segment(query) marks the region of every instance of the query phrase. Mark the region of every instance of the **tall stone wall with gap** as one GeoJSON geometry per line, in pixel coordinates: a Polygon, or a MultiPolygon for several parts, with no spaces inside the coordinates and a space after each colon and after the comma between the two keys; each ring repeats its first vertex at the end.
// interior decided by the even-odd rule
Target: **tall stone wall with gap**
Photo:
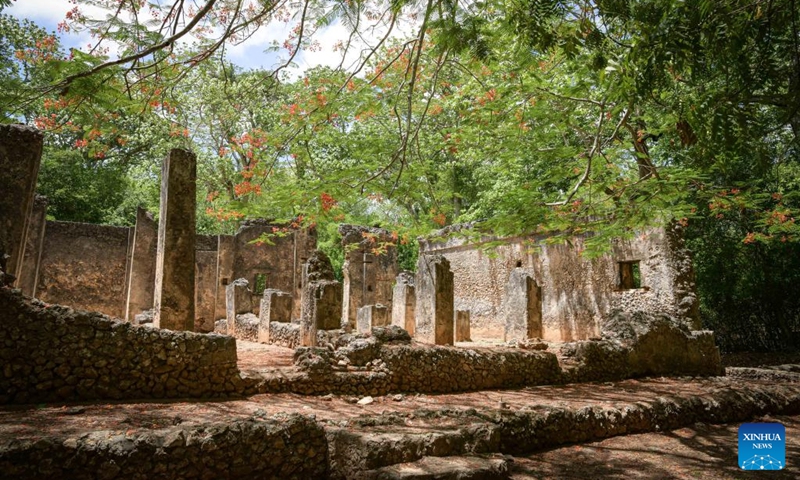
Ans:
{"type": "Polygon", "coordinates": [[[67,304],[89,310],[98,311],[117,318],[125,318],[127,298],[126,280],[129,245],[132,233],[130,228],[69,222],[47,221],[38,270],[36,289],[36,297],[45,302],[67,304]]]}
{"type": "Polygon", "coordinates": [[[47,304],[25,297],[17,290],[0,286],[0,361],[3,371],[0,375],[0,404],[109,399],[216,397],[244,392],[244,385],[238,371],[235,339],[226,336],[167,331],[111,319],[103,315],[47,304]]]}
{"type": "MultiPolygon", "coordinates": [[[[299,303],[301,289],[296,287],[300,282],[303,262],[307,259],[311,252],[305,250],[297,230],[293,229],[287,230],[287,225],[261,220],[255,220],[242,223],[234,238],[233,275],[232,280],[244,277],[250,284],[251,288],[256,289],[256,277],[263,274],[265,288],[293,292],[297,305],[293,317],[299,318],[299,303]],[[271,235],[270,242],[256,242],[264,234],[271,235]]],[[[254,291],[254,313],[258,314],[260,297],[263,291],[254,291]]]]}
{"type": "Polygon", "coordinates": [[[343,266],[343,324],[356,325],[359,309],[364,306],[381,304],[391,306],[393,298],[393,289],[398,272],[396,240],[389,231],[380,228],[343,224],[338,227],[345,253],[345,260],[343,266]]]}
{"type": "Polygon", "coordinates": [[[195,331],[205,333],[214,331],[215,322],[216,292],[217,279],[216,274],[218,250],[217,252],[218,242],[217,236],[211,235],[197,235],[196,242],[195,269],[195,331]]]}
{"type": "Polygon", "coordinates": [[[585,237],[573,237],[568,244],[548,244],[543,236],[518,237],[502,239],[487,236],[475,241],[467,241],[462,237],[445,235],[461,228],[457,226],[438,233],[431,239],[420,239],[420,255],[441,254],[449,260],[454,276],[456,310],[470,310],[472,338],[503,338],[505,312],[502,306],[507,282],[514,268],[520,267],[532,275],[542,290],[542,316],[543,338],[552,341],[572,341],[599,336],[600,322],[604,315],[617,308],[661,312],[676,316],[692,328],[698,328],[697,305],[690,257],[681,240],[680,230],[673,226],[650,229],[636,235],[632,240],[615,240],[609,253],[590,260],[580,254],[585,248],[585,237]],[[619,287],[619,265],[620,261],[638,261],[642,288],[624,290],[619,287]]]}
{"type": "MultiPolygon", "coordinates": [[[[44,220],[46,213],[46,198],[39,197],[30,218],[27,239],[28,244],[21,269],[21,280],[18,284],[25,294],[45,301],[103,313],[110,316],[132,321],[137,314],[153,308],[157,226],[150,214],[140,209],[135,228],[44,220]]],[[[293,318],[299,318],[302,265],[316,247],[316,232],[312,229],[298,229],[263,221],[252,221],[244,224],[235,236],[197,235],[195,263],[195,332],[213,332],[215,321],[225,317],[225,286],[236,278],[247,278],[253,286],[256,275],[265,274],[267,288],[277,288],[293,293],[295,300],[293,318]],[[273,244],[251,243],[265,233],[272,233],[275,228],[283,234],[272,239],[273,244]]],[[[258,304],[256,300],[254,313],[258,313],[258,304]]]]}

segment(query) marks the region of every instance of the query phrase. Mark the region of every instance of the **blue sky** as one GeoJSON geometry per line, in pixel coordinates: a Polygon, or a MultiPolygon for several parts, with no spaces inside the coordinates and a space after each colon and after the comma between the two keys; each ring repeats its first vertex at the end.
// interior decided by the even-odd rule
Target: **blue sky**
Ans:
{"type": "MultiPolygon", "coordinates": [[[[71,32],[62,34],[57,32],[57,25],[65,19],[65,14],[75,6],[68,0],[17,0],[3,12],[19,18],[26,18],[55,33],[59,36],[64,47],[86,50],[92,39],[86,32],[77,33],[71,32]]],[[[273,68],[278,65],[277,53],[266,53],[265,50],[270,47],[273,40],[283,41],[292,25],[275,22],[261,29],[246,42],[240,45],[227,47],[228,59],[245,68],[273,68]]],[[[295,60],[299,67],[293,75],[300,75],[305,69],[318,65],[337,66],[341,58],[340,55],[332,50],[333,43],[346,39],[346,30],[339,23],[335,23],[319,32],[317,38],[323,48],[319,51],[313,52],[303,51],[298,54],[295,60]]],[[[81,5],[81,12],[93,18],[103,18],[107,13],[99,9],[81,5]]]]}

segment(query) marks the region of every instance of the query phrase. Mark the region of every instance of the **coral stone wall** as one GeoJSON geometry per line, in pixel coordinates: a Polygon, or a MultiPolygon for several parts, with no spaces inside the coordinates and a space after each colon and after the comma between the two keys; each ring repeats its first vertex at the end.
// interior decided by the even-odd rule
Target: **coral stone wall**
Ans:
{"type": "Polygon", "coordinates": [[[302,480],[328,477],[327,443],[323,427],[311,418],[298,415],[286,415],[282,418],[263,420],[256,418],[223,424],[205,424],[175,427],[151,431],[132,430],[128,433],[101,431],[78,437],[64,439],[49,437],[43,440],[14,441],[0,445],[0,478],[39,479],[86,478],[145,480],[157,478],[208,479],[216,478],[255,479],[293,479],[302,480]]]}
{"type": "Polygon", "coordinates": [[[543,338],[550,341],[573,341],[599,336],[600,320],[615,307],[666,313],[678,317],[688,325],[697,328],[697,306],[690,258],[680,239],[680,231],[671,226],[665,229],[650,229],[639,234],[633,239],[615,241],[609,254],[591,260],[581,255],[585,248],[585,237],[572,237],[569,244],[547,244],[544,237],[519,237],[503,239],[487,237],[475,242],[468,242],[462,238],[452,237],[442,240],[420,239],[421,255],[441,254],[449,260],[454,276],[456,310],[470,310],[471,332],[473,338],[502,338],[504,329],[502,305],[506,285],[513,269],[520,266],[530,273],[542,289],[542,312],[543,338]],[[638,261],[641,275],[641,288],[626,290],[620,288],[619,261],[638,261]]]}
{"type": "Polygon", "coordinates": [[[242,390],[242,381],[238,373],[235,341],[232,337],[160,330],[113,320],[101,314],[73,310],[67,307],[49,305],[22,296],[19,291],[0,287],[0,359],[4,369],[0,377],[0,403],[25,403],[67,400],[197,397],[221,396],[242,390]]]}
{"type": "Polygon", "coordinates": [[[38,281],[36,287],[36,296],[44,302],[69,304],[84,309],[102,312],[113,317],[125,318],[127,299],[126,280],[129,243],[132,239],[131,228],[68,222],[47,221],[45,231],[41,257],[38,268],[38,281]]]}

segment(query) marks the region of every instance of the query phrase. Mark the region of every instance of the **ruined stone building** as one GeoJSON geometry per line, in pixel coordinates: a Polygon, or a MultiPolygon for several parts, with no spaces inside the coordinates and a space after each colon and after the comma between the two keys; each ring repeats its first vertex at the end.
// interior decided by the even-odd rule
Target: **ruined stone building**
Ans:
{"type": "Polygon", "coordinates": [[[590,259],[582,255],[585,238],[577,236],[562,244],[548,244],[545,236],[516,237],[501,239],[487,236],[470,243],[462,237],[446,235],[458,231],[461,227],[455,226],[420,241],[420,257],[439,255],[446,259],[453,274],[454,310],[469,311],[472,338],[504,338],[508,340],[535,336],[550,341],[572,341],[599,337],[601,320],[613,310],[664,312],[682,320],[690,328],[699,330],[699,317],[691,261],[678,226],[651,229],[641,232],[631,240],[615,240],[609,253],[590,259]],[[524,333],[527,327],[515,326],[524,316],[531,327],[530,333],[524,333]]]}
{"type": "Polygon", "coordinates": [[[314,228],[291,228],[261,220],[246,221],[234,235],[194,235],[194,194],[194,155],[174,149],[164,162],[160,224],[146,211],[139,209],[134,228],[46,220],[47,199],[32,195],[41,151],[41,134],[23,127],[2,127],[6,142],[15,141],[24,147],[3,154],[11,161],[3,169],[5,230],[2,240],[11,253],[6,270],[17,277],[16,285],[25,294],[53,304],[65,304],[138,323],[137,318],[155,317],[156,324],[169,329],[237,334],[236,322],[243,322],[241,337],[256,341],[265,290],[271,297],[266,306],[280,309],[262,314],[268,324],[261,327],[261,337],[289,346],[315,343],[317,329],[368,332],[372,327],[396,324],[426,343],[445,344],[470,340],[515,341],[538,338],[561,342],[599,337],[602,319],[614,310],[662,312],[679,319],[689,328],[699,328],[690,259],[676,227],[650,229],[629,240],[615,241],[610,252],[592,260],[582,255],[584,238],[574,237],[566,244],[548,244],[545,237],[483,238],[469,241],[456,235],[462,227],[454,226],[422,240],[416,274],[398,272],[396,248],[388,230],[343,224],[339,229],[345,254],[342,285],[334,281],[332,271],[310,282],[307,263],[317,248],[314,228]],[[304,305],[315,312],[306,340],[300,340],[304,305]],[[225,294],[239,278],[240,293],[225,294]],[[269,322],[285,323],[270,335],[269,322]],[[256,241],[266,234],[270,242],[256,241]]]}
{"type": "MultiPolygon", "coordinates": [[[[380,228],[340,225],[344,262],[340,281],[326,253],[318,250],[315,230],[257,220],[245,221],[234,235],[197,235],[195,221],[196,158],[191,152],[173,149],[163,161],[159,220],[140,208],[133,228],[46,220],[47,200],[34,194],[43,138],[33,127],[0,125],[0,404],[37,404],[37,408],[14,408],[10,442],[0,443],[0,469],[12,478],[82,478],[100,472],[104,478],[385,478],[386,468],[426,458],[541,448],[549,432],[564,433],[559,442],[663,427],[734,412],[764,412],[765,399],[776,398],[772,411],[800,403],[800,393],[744,395],[746,409],[730,403],[731,396],[661,400],[625,406],[540,409],[541,395],[535,394],[536,408],[474,408],[475,395],[459,412],[437,399],[444,408],[417,416],[402,403],[398,412],[356,419],[355,410],[375,402],[381,409],[406,401],[405,394],[448,394],[529,387],[671,375],[711,376],[725,373],[711,332],[698,330],[691,264],[678,230],[672,227],[647,230],[631,239],[615,241],[609,253],[593,259],[580,255],[586,238],[574,237],[567,244],[549,245],[544,237],[467,239],[454,227],[421,240],[416,272],[400,272],[393,234],[380,228]],[[54,402],[59,410],[47,419],[67,421],[65,415],[84,414],[84,407],[66,410],[65,403],[103,401],[102,412],[128,404],[134,413],[113,421],[112,430],[45,437],[40,432],[21,442],[15,437],[30,428],[17,418],[40,410],[38,404],[54,402]],[[235,406],[214,403],[197,409],[187,401],[244,398],[281,412],[268,419],[262,408],[238,416],[235,406]],[[307,416],[306,403],[269,394],[325,395],[318,401],[335,421],[307,416]],[[186,403],[187,419],[169,409],[186,403]],[[138,402],[183,399],[173,405],[138,402]],[[431,430],[419,429],[418,421],[431,421],[431,430]],[[153,414],[172,411],[156,424],[153,414]]],[[[96,423],[77,417],[68,424],[97,429],[96,423]]],[[[531,394],[519,389],[511,397],[531,394]]]]}

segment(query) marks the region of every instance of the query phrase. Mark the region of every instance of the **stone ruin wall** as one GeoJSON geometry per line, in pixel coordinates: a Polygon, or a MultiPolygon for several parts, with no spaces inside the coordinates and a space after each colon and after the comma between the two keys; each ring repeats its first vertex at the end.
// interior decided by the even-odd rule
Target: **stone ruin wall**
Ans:
{"type": "Polygon", "coordinates": [[[343,266],[343,322],[355,327],[359,309],[365,306],[381,304],[391,309],[393,297],[393,290],[398,272],[396,240],[392,238],[390,232],[382,228],[342,224],[338,230],[342,238],[342,245],[345,251],[345,260],[343,266]]]}
{"type": "MultiPolygon", "coordinates": [[[[123,227],[45,220],[46,204],[44,197],[37,197],[31,218],[24,257],[17,286],[26,294],[48,303],[69,305],[77,308],[100,312],[113,317],[133,321],[136,315],[153,307],[157,225],[150,214],[140,209],[135,227],[123,227]]],[[[195,265],[195,331],[212,332],[216,319],[225,318],[225,285],[237,278],[246,278],[253,284],[257,274],[266,274],[267,288],[277,288],[295,293],[295,317],[299,317],[300,276],[302,264],[317,244],[314,230],[292,230],[288,235],[273,239],[274,245],[249,243],[263,234],[285,226],[261,221],[245,223],[235,235],[197,235],[195,265]]]]}
{"type": "MultiPolygon", "coordinates": [[[[37,272],[33,295],[46,303],[65,304],[88,310],[102,312],[112,317],[124,318],[127,296],[126,279],[129,245],[132,239],[131,228],[68,222],[47,221],[38,268],[30,268],[37,272]]],[[[29,265],[23,265],[24,271],[29,265]]]]}
{"type": "Polygon", "coordinates": [[[244,385],[238,371],[235,339],[225,336],[200,334],[189,332],[176,332],[122,322],[97,313],[50,305],[25,297],[18,291],[0,287],[0,354],[4,371],[0,378],[0,403],[32,403],[82,400],[207,397],[219,397],[243,392],[244,385]]]}
{"type": "MultiPolygon", "coordinates": [[[[232,266],[233,280],[240,278],[248,279],[251,288],[255,288],[256,275],[266,275],[266,287],[292,293],[294,298],[292,318],[300,318],[300,306],[302,266],[316,248],[316,236],[315,231],[293,230],[284,236],[276,236],[271,239],[273,245],[251,243],[265,233],[273,233],[273,229],[281,229],[287,226],[259,220],[244,223],[234,236],[235,252],[232,266]]],[[[254,313],[258,315],[260,292],[254,292],[253,305],[254,313]]],[[[223,314],[219,318],[225,318],[223,302],[223,314]]]]}
{"type": "Polygon", "coordinates": [[[585,258],[580,254],[584,249],[584,237],[573,237],[568,244],[547,244],[544,237],[518,237],[502,240],[500,245],[487,250],[483,248],[488,242],[497,243],[498,238],[486,237],[477,242],[467,242],[463,238],[451,237],[444,240],[420,239],[420,255],[442,254],[449,261],[454,274],[455,310],[470,310],[472,338],[496,339],[503,338],[505,313],[502,307],[506,286],[512,270],[519,266],[531,274],[542,289],[542,309],[543,339],[550,341],[569,341],[600,337],[600,321],[604,315],[617,308],[668,313],[681,319],[692,328],[698,328],[697,307],[690,258],[675,227],[650,229],[629,240],[615,240],[611,252],[594,259],[585,258]],[[642,288],[624,290],[619,287],[619,265],[620,261],[639,261],[642,288]]]}

